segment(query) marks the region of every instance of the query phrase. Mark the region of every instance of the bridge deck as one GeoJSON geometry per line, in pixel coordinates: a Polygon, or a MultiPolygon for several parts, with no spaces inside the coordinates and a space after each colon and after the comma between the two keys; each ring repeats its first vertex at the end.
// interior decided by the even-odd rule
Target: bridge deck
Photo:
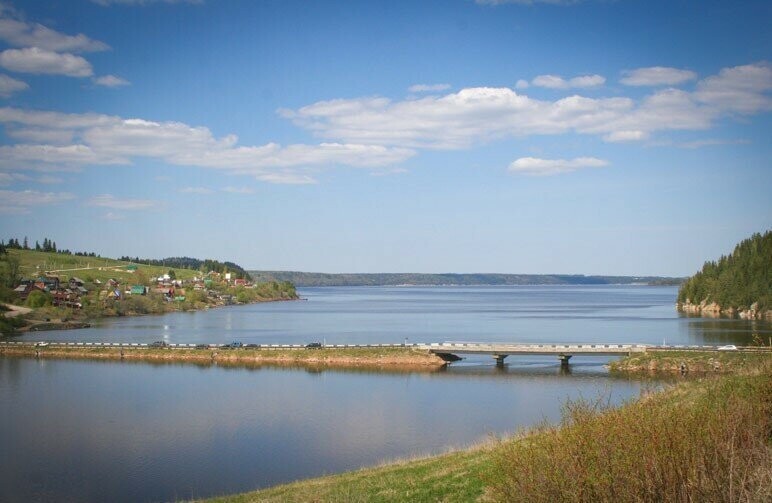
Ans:
{"type": "Polygon", "coordinates": [[[500,344],[478,343],[435,343],[437,344],[421,345],[422,348],[438,354],[482,354],[503,356],[508,355],[559,355],[573,356],[577,355],[622,356],[637,352],[644,352],[648,349],[646,345],[632,344],[500,344]]]}

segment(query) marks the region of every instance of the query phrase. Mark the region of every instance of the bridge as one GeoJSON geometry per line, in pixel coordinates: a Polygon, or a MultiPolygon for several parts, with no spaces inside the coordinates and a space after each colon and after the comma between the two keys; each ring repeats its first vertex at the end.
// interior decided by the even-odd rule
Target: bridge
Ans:
{"type": "MultiPolygon", "coordinates": [[[[651,346],[636,344],[559,344],[543,343],[539,344],[503,343],[434,343],[432,344],[419,344],[418,348],[425,349],[440,356],[444,360],[449,362],[459,360],[461,354],[477,354],[492,355],[498,365],[503,365],[505,357],[512,355],[553,355],[558,357],[563,365],[567,365],[570,358],[577,355],[600,356],[626,356],[638,352],[646,352],[651,346]]],[[[693,348],[716,350],[714,346],[702,347],[697,346],[693,348]]]]}

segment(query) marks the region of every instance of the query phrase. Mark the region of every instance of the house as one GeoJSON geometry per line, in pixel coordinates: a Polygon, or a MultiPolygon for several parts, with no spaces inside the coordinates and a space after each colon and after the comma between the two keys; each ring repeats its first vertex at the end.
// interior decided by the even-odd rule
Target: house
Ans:
{"type": "Polygon", "coordinates": [[[235,279],[234,282],[234,286],[246,286],[248,285],[248,281],[245,279],[235,279]]]}
{"type": "Polygon", "coordinates": [[[68,283],[70,288],[81,287],[83,287],[85,283],[86,282],[81,279],[74,276],[70,278],[68,283]]]}
{"type": "Polygon", "coordinates": [[[35,281],[35,285],[42,290],[50,292],[59,290],[60,286],[60,282],[58,277],[54,276],[44,276],[39,278],[35,281]]]}
{"type": "Polygon", "coordinates": [[[26,300],[31,292],[36,290],[41,291],[46,291],[39,287],[33,282],[29,281],[29,282],[21,284],[13,290],[19,296],[22,301],[26,301],[26,300]]]}
{"type": "Polygon", "coordinates": [[[153,291],[154,293],[159,294],[163,296],[165,300],[171,300],[175,297],[175,292],[174,288],[164,287],[158,287],[160,288],[155,288],[153,291]]]}
{"type": "Polygon", "coordinates": [[[130,290],[126,291],[130,295],[146,295],[147,291],[147,287],[143,285],[132,285],[130,290]]]}

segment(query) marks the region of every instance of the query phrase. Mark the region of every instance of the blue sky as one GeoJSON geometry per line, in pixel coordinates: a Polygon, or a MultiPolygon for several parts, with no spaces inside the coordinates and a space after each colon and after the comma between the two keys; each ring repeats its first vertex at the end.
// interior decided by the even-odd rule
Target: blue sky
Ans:
{"type": "Polygon", "coordinates": [[[772,228],[772,33],[772,6],[769,2],[661,1],[322,1],[2,0],[0,4],[0,237],[52,238],[62,247],[115,256],[166,257],[184,255],[234,261],[248,268],[334,272],[465,272],[689,275],[751,234],[772,228]]]}

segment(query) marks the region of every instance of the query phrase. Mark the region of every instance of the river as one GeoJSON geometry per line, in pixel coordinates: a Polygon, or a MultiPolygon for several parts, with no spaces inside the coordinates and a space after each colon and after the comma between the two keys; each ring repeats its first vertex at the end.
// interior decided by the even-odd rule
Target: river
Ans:
{"type": "MultiPolygon", "coordinates": [[[[276,367],[240,368],[191,365],[0,358],[0,501],[168,501],[245,491],[289,481],[368,466],[391,459],[442,452],[531,426],[543,419],[556,420],[566,399],[602,397],[617,405],[658,384],[617,378],[608,375],[602,357],[574,357],[568,373],[551,357],[509,357],[505,369],[496,368],[489,357],[471,357],[438,372],[316,371],[276,367]]],[[[246,343],[387,343],[455,341],[478,342],[622,342],[684,344],[748,344],[755,335],[765,339],[772,334],[769,323],[682,317],[673,310],[676,288],[631,286],[574,287],[301,288],[303,301],[234,306],[200,312],[105,320],[92,329],[27,334],[22,340],[208,343],[239,341],[246,343]]]]}

